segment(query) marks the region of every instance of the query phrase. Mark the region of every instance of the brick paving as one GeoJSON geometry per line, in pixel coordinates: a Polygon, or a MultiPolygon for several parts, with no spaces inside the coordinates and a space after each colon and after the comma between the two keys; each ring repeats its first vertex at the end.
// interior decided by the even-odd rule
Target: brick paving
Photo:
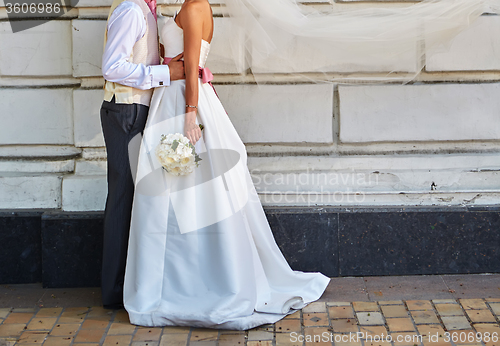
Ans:
{"type": "Polygon", "coordinates": [[[267,325],[246,331],[217,330],[181,327],[148,328],[131,325],[125,310],[106,310],[101,307],[9,308],[0,308],[0,346],[33,345],[56,346],[71,345],[92,346],[96,345],[113,346],[129,345],[138,346],[322,346],[441,346],[445,345],[460,346],[499,346],[500,328],[500,298],[458,299],[353,301],[336,301],[316,302],[272,325],[267,325]]]}

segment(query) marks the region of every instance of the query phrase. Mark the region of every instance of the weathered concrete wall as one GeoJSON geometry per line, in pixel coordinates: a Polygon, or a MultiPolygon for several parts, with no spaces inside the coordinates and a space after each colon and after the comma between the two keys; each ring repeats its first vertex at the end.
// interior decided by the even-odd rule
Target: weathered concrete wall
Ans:
{"type": "MultiPolygon", "coordinates": [[[[212,52],[208,65],[215,74],[215,85],[233,123],[249,151],[249,167],[264,205],[431,205],[498,204],[500,200],[500,66],[500,17],[486,14],[454,40],[448,52],[426,51],[426,70],[410,85],[389,85],[299,84],[276,64],[251,67],[255,73],[266,72],[259,80],[269,81],[267,85],[255,85],[248,74],[243,47],[237,54],[240,60],[223,59],[229,55],[227,19],[217,16],[212,52]]],[[[100,69],[105,22],[111,0],[81,0],[76,8],[57,20],[14,34],[6,20],[4,1],[0,1],[0,101],[1,108],[0,145],[0,209],[61,209],[67,211],[103,210],[106,193],[106,156],[99,118],[103,81],[100,69]]],[[[374,61],[367,71],[359,71],[355,62],[337,62],[333,75],[348,73],[361,79],[371,73],[393,70],[413,71],[417,57],[416,53],[390,63],[374,61]]],[[[171,16],[181,3],[159,0],[160,11],[166,16],[171,16]]],[[[297,51],[295,65],[312,67],[309,53],[297,51]]],[[[372,2],[334,4],[340,8],[348,6],[372,6],[372,2]]],[[[403,6],[404,2],[384,2],[379,6],[403,6]]],[[[218,15],[224,10],[215,4],[214,13],[218,15]]],[[[310,6],[321,6],[315,1],[310,6]]]]}

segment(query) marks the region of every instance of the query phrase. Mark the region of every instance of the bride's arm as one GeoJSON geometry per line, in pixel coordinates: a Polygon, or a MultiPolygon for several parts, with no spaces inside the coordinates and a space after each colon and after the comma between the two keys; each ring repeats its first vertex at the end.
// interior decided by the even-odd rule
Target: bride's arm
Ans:
{"type": "Polygon", "coordinates": [[[197,108],[189,107],[198,105],[198,86],[199,64],[203,27],[203,4],[199,2],[192,2],[184,4],[182,15],[179,19],[182,28],[184,32],[184,64],[186,79],[185,100],[186,98],[186,111],[184,131],[187,138],[194,144],[198,141],[201,136],[201,131],[199,127],[196,123],[197,108]]]}

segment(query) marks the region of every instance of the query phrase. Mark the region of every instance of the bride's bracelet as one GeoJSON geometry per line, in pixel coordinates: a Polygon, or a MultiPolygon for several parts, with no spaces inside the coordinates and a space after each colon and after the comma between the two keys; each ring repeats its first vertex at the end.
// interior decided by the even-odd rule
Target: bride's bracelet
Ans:
{"type": "Polygon", "coordinates": [[[190,108],[194,108],[197,109],[197,106],[194,106],[186,104],[186,107],[190,108]]]}

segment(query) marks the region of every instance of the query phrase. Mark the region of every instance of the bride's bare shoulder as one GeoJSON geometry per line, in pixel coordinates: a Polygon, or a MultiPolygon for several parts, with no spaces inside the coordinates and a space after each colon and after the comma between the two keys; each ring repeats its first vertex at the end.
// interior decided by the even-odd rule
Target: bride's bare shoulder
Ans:
{"type": "Polygon", "coordinates": [[[208,13],[211,13],[211,9],[208,0],[189,0],[191,1],[187,1],[183,4],[182,9],[187,14],[191,16],[194,15],[200,15],[202,16],[208,13]]]}

